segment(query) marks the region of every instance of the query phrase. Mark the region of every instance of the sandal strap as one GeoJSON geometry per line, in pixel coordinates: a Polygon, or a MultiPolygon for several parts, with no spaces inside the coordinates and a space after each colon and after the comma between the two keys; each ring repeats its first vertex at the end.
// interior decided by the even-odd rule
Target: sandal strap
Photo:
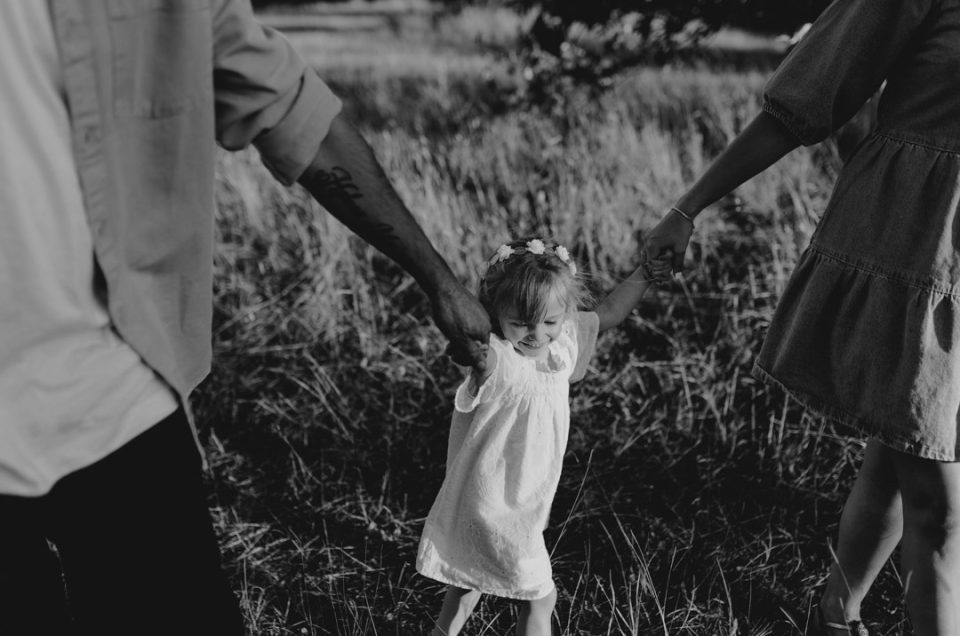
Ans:
{"type": "Polygon", "coordinates": [[[851,634],[854,634],[854,636],[869,636],[869,633],[867,629],[861,621],[857,620],[858,621],[851,621],[848,625],[851,634]]]}

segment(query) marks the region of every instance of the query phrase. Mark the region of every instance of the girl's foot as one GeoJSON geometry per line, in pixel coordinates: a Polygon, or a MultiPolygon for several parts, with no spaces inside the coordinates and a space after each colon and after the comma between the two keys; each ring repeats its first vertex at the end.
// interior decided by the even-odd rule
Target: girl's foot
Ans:
{"type": "Polygon", "coordinates": [[[816,607],[810,622],[809,636],[869,636],[869,632],[860,620],[852,620],[846,621],[842,619],[838,621],[833,620],[829,620],[825,617],[822,606],[818,604],[816,607]]]}

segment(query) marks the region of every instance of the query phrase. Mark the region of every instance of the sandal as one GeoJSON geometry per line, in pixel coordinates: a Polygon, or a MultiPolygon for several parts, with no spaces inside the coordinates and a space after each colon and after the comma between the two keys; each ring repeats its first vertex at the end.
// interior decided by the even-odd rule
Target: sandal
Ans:
{"type": "Polygon", "coordinates": [[[858,620],[854,620],[843,623],[839,623],[826,620],[822,612],[820,605],[818,604],[815,609],[811,618],[808,631],[808,636],[831,636],[827,630],[833,630],[853,636],[869,636],[869,632],[863,623],[858,620]]]}

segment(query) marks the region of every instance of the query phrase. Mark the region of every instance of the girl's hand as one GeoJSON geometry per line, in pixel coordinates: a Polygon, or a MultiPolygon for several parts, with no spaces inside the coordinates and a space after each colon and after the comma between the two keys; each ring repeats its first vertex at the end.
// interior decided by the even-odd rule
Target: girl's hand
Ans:
{"type": "MultiPolygon", "coordinates": [[[[675,210],[671,209],[651,231],[644,236],[643,243],[641,247],[641,261],[647,263],[665,259],[670,261],[672,272],[682,272],[684,256],[693,230],[693,223],[675,210]]],[[[666,282],[657,278],[658,282],[666,282]]]]}
{"type": "MultiPolygon", "coordinates": [[[[483,346],[483,359],[482,363],[471,366],[463,365],[454,360],[459,366],[469,368],[469,372],[470,382],[469,389],[472,394],[476,395],[482,385],[492,374],[496,364],[496,355],[495,350],[488,345],[483,346]]],[[[449,344],[446,353],[452,357],[449,344]]]]}
{"type": "Polygon", "coordinates": [[[660,259],[646,260],[642,265],[642,269],[645,279],[659,284],[669,281],[672,275],[672,259],[668,256],[660,259]]]}
{"type": "Polygon", "coordinates": [[[485,369],[489,347],[488,343],[491,326],[489,316],[477,299],[460,286],[455,286],[441,292],[432,301],[434,321],[450,342],[445,352],[459,365],[472,367],[481,370],[485,369]]]}

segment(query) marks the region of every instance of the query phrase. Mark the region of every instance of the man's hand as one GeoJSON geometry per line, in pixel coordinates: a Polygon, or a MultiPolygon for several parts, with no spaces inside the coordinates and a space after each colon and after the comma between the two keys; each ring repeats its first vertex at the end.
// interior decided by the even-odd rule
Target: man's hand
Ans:
{"type": "Polygon", "coordinates": [[[490,327],[490,320],[480,303],[459,283],[389,182],[369,146],[352,125],[341,114],[333,122],[314,160],[299,180],[326,209],[359,236],[388,256],[414,277],[430,299],[435,323],[450,341],[448,353],[456,363],[482,371],[485,365],[490,327]]]}
{"type": "Polygon", "coordinates": [[[440,290],[435,297],[431,299],[434,321],[437,326],[449,340],[447,352],[456,364],[471,367],[482,373],[485,369],[490,330],[491,330],[490,318],[478,300],[461,286],[457,285],[440,290]]]}

